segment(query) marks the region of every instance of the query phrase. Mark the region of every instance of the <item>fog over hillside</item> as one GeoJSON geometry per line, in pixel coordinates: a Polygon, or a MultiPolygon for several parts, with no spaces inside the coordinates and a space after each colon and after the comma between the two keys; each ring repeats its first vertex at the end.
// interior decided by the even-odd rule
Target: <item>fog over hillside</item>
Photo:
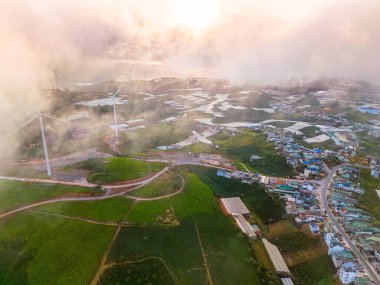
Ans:
{"type": "MultiPolygon", "coordinates": [[[[40,89],[55,87],[55,77],[59,83],[76,82],[96,82],[114,79],[117,75],[127,73],[133,68],[134,79],[145,79],[160,76],[206,76],[227,78],[237,83],[248,81],[259,83],[286,82],[291,78],[318,78],[322,76],[358,79],[380,83],[380,26],[376,24],[380,3],[375,0],[354,1],[322,0],[257,1],[248,0],[234,1],[223,0],[193,1],[192,13],[204,19],[202,26],[196,25],[182,15],[177,6],[181,0],[106,1],[101,0],[49,1],[45,0],[29,1],[3,1],[0,7],[0,31],[2,42],[0,46],[1,74],[0,92],[1,96],[0,117],[4,134],[12,134],[15,125],[20,123],[19,117],[50,103],[40,99],[40,89]]],[[[4,149],[11,138],[3,136],[0,142],[0,149],[4,149]]]]}

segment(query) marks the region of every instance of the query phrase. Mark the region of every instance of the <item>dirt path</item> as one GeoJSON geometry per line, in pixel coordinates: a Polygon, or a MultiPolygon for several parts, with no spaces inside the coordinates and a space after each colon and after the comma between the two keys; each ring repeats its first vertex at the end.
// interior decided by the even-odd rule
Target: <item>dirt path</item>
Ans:
{"type": "Polygon", "coordinates": [[[92,219],[80,217],[71,216],[62,214],[46,212],[44,211],[35,210],[31,210],[29,211],[33,212],[46,215],[60,217],[67,219],[73,220],[82,221],[94,224],[104,225],[111,226],[118,226],[118,223],[110,221],[100,221],[92,219]]]}
{"type": "Polygon", "coordinates": [[[244,163],[240,162],[239,162],[244,168],[248,173],[252,173],[249,169],[248,170],[244,163]]]}
{"type": "Polygon", "coordinates": [[[122,220],[118,223],[117,224],[117,228],[114,234],[112,239],[109,244],[102,257],[100,264],[96,273],[90,285],[96,285],[99,281],[101,274],[110,266],[106,264],[106,262],[110,251],[122,227],[123,223],[123,221],[129,214],[133,209],[137,203],[138,202],[134,202],[134,203],[131,207],[127,212],[122,220]]]}
{"type": "Polygon", "coordinates": [[[213,284],[210,271],[207,262],[207,260],[201,240],[198,228],[196,223],[194,219],[193,218],[194,225],[196,230],[199,243],[203,258],[208,280],[208,282],[210,285],[214,285],[213,284]]]}

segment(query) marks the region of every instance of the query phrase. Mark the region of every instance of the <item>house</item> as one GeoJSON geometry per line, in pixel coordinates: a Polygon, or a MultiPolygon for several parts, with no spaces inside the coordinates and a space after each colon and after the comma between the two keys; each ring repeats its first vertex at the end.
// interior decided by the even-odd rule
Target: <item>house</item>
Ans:
{"type": "Polygon", "coordinates": [[[218,169],[217,172],[217,176],[222,177],[229,178],[229,180],[232,176],[231,172],[221,169],[218,169]]]}
{"type": "Polygon", "coordinates": [[[314,235],[318,235],[320,234],[320,230],[318,225],[314,223],[310,223],[309,226],[309,227],[311,231],[314,235]]]}
{"type": "Polygon", "coordinates": [[[342,265],[344,263],[348,261],[353,260],[354,257],[353,256],[351,252],[346,249],[342,250],[344,251],[339,251],[334,254],[332,254],[332,260],[336,268],[340,268],[342,265]]]}
{"type": "Polygon", "coordinates": [[[379,178],[380,172],[378,169],[374,168],[372,169],[371,170],[371,176],[375,178],[379,178]]]}
{"type": "Polygon", "coordinates": [[[346,268],[342,266],[338,271],[339,278],[342,283],[342,284],[346,285],[347,284],[352,284],[355,280],[357,275],[356,270],[350,268],[346,268]]]}
{"type": "Polygon", "coordinates": [[[292,167],[296,167],[298,164],[299,160],[296,158],[287,158],[287,163],[291,165],[292,167]]]}
{"type": "Polygon", "coordinates": [[[372,226],[372,224],[367,221],[355,220],[351,221],[347,221],[344,225],[346,229],[350,232],[357,234],[364,234],[371,235],[380,232],[380,229],[378,229],[372,226]]]}
{"type": "Polygon", "coordinates": [[[308,190],[308,191],[312,191],[316,189],[315,188],[312,184],[307,182],[308,183],[303,183],[302,186],[302,188],[308,190]]]}
{"type": "Polygon", "coordinates": [[[336,254],[345,250],[345,249],[338,240],[333,240],[335,241],[331,242],[328,250],[328,255],[332,256],[336,254]]]}
{"type": "Polygon", "coordinates": [[[354,188],[351,182],[349,181],[345,182],[338,182],[334,183],[334,187],[338,189],[342,189],[348,191],[353,191],[354,189],[354,188]]]}
{"type": "Polygon", "coordinates": [[[379,250],[375,250],[375,257],[378,262],[380,262],[380,248],[379,250]]]}
{"type": "Polygon", "coordinates": [[[261,231],[258,225],[254,224],[251,224],[251,226],[257,236],[261,236],[261,231]]]}
{"type": "Polygon", "coordinates": [[[330,244],[332,240],[337,239],[335,233],[331,232],[332,231],[327,230],[326,223],[325,226],[324,233],[325,231],[324,237],[323,237],[325,242],[328,247],[330,247],[330,244]]]}

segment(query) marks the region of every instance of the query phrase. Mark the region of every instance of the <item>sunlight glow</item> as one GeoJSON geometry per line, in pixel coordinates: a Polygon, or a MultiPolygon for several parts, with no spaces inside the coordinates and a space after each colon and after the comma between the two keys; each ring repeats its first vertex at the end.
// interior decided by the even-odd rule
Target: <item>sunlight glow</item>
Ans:
{"type": "Polygon", "coordinates": [[[219,12],[218,5],[218,0],[176,0],[174,4],[174,15],[176,23],[190,28],[198,30],[202,30],[206,28],[212,24],[217,20],[219,12]]]}

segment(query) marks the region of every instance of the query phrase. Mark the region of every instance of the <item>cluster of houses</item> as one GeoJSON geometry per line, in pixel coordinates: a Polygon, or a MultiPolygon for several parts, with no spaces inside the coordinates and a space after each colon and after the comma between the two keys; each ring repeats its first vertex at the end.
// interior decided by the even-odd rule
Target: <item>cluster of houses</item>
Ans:
{"type": "Polygon", "coordinates": [[[380,158],[372,156],[368,156],[364,157],[351,157],[349,158],[349,162],[353,164],[357,164],[369,167],[371,171],[371,176],[375,178],[379,178],[380,176],[380,158]]]}
{"type": "Polygon", "coordinates": [[[380,159],[374,159],[374,158],[370,160],[370,166],[371,172],[371,176],[375,178],[379,178],[380,176],[380,159]]]}
{"type": "Polygon", "coordinates": [[[292,135],[274,129],[272,130],[268,130],[263,133],[267,135],[267,140],[275,145],[275,149],[279,151],[287,160],[288,164],[295,168],[298,168],[303,171],[303,175],[305,178],[314,177],[321,177],[325,176],[325,170],[323,166],[322,159],[325,155],[320,148],[312,150],[296,143],[292,135]]]}
{"type": "Polygon", "coordinates": [[[325,223],[324,228],[324,237],[323,237],[328,249],[328,254],[331,258],[334,265],[337,270],[337,274],[342,284],[367,285],[371,285],[373,284],[356,258],[345,243],[333,224],[325,223]]]}
{"type": "Polygon", "coordinates": [[[323,211],[321,210],[318,198],[317,183],[312,181],[303,181],[288,179],[270,178],[262,175],[260,182],[266,186],[269,192],[278,194],[280,198],[286,201],[286,213],[296,215],[295,220],[297,224],[309,224],[310,229],[313,234],[319,234],[319,228],[317,224],[324,221],[323,215],[323,211]]]}
{"type": "Polygon", "coordinates": [[[240,179],[242,183],[246,183],[250,184],[255,181],[260,182],[266,186],[267,191],[278,194],[280,198],[286,201],[286,213],[295,215],[295,221],[299,224],[308,224],[312,233],[318,235],[320,232],[318,224],[324,221],[323,212],[320,207],[318,199],[317,182],[313,181],[305,181],[290,179],[271,177],[239,171],[231,171],[223,169],[217,169],[217,176],[229,179],[240,179]]]}
{"type": "MultiPolygon", "coordinates": [[[[363,192],[359,183],[355,183],[358,179],[360,174],[358,169],[347,166],[343,166],[338,170],[338,174],[333,183],[330,196],[331,203],[338,219],[342,224],[346,232],[355,243],[376,271],[380,274],[380,227],[376,225],[374,219],[370,213],[358,207],[358,199],[363,192]]],[[[363,271],[358,264],[352,254],[340,238],[332,226],[325,227],[325,241],[329,248],[329,253],[332,257],[334,264],[338,269],[339,276],[343,284],[367,284],[365,283],[355,283],[358,277],[363,278],[363,271]]]]}
{"type": "Polygon", "coordinates": [[[229,179],[237,179],[241,180],[241,183],[250,184],[251,184],[255,181],[259,181],[261,175],[257,173],[250,173],[236,170],[232,171],[224,169],[218,169],[217,172],[217,176],[222,177],[229,179]]]}

